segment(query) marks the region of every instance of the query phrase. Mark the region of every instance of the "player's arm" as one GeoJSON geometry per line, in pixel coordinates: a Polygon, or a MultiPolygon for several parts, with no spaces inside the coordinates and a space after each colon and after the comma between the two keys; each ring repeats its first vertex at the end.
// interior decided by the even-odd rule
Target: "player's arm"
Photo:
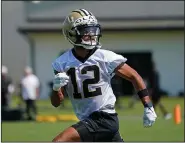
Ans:
{"type": "Polygon", "coordinates": [[[69,77],[64,73],[60,73],[56,71],[54,71],[55,75],[55,77],[53,81],[53,89],[52,93],[50,97],[51,104],[55,107],[58,107],[64,99],[64,86],[68,83],[69,77]]]}
{"type": "Polygon", "coordinates": [[[122,56],[109,51],[106,55],[106,60],[108,64],[107,68],[109,73],[111,73],[113,72],[119,76],[126,79],[127,80],[131,82],[137,91],[137,93],[141,100],[144,106],[144,108],[143,123],[144,127],[148,127],[152,126],[155,121],[157,117],[157,116],[152,105],[149,95],[148,91],[146,88],[146,86],[141,76],[132,68],[128,65],[126,63],[127,59],[122,56]],[[123,64],[120,64],[121,63],[123,64]]]}
{"type": "Polygon", "coordinates": [[[120,65],[115,69],[115,73],[120,76],[126,79],[131,82],[132,82],[133,86],[134,86],[138,93],[137,93],[141,100],[144,106],[144,110],[143,123],[144,127],[151,127],[154,123],[157,117],[157,116],[152,105],[152,103],[149,96],[148,90],[147,90],[144,82],[142,78],[135,70],[125,63],[120,65]]]}
{"type": "Polygon", "coordinates": [[[64,88],[62,87],[61,86],[60,90],[56,91],[52,90],[52,93],[50,97],[51,104],[55,107],[58,107],[64,99],[64,88]]]}
{"type": "Polygon", "coordinates": [[[118,76],[122,77],[127,80],[131,82],[137,91],[138,94],[142,102],[145,107],[151,105],[151,102],[148,91],[146,88],[146,86],[141,76],[131,67],[127,64],[125,63],[123,63],[119,65],[114,71],[118,76]]]}

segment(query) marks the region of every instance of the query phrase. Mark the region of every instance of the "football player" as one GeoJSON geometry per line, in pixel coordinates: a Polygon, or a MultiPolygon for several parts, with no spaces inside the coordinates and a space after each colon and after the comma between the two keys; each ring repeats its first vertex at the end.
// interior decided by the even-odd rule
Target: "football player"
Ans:
{"type": "Polygon", "coordinates": [[[74,142],[123,142],[119,132],[119,122],[115,108],[115,104],[116,98],[112,90],[110,81],[115,74],[130,81],[136,89],[141,100],[144,108],[143,125],[146,127],[151,127],[155,121],[157,117],[149,97],[148,91],[140,75],[126,63],[127,59],[126,58],[111,51],[103,49],[101,49],[101,45],[99,40],[101,36],[101,27],[95,17],[91,12],[84,9],[78,9],[71,12],[66,18],[63,24],[63,33],[66,39],[74,46],[59,57],[52,63],[55,75],[53,82],[53,92],[50,98],[52,106],[58,107],[64,98],[64,91],[66,90],[70,99],[75,113],[80,121],[77,123],[69,127],[57,135],[53,140],[53,142],[60,142],[58,141],[67,142],[67,141],[74,142]]]}

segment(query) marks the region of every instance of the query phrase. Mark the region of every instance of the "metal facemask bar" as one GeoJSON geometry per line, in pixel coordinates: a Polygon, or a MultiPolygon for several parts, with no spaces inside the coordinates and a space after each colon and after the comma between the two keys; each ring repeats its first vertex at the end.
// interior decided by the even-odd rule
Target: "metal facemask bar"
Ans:
{"type": "Polygon", "coordinates": [[[101,36],[101,30],[100,25],[96,24],[98,25],[82,25],[75,27],[77,37],[77,41],[74,43],[79,44],[80,44],[88,46],[95,46],[99,45],[99,39],[101,36]]]}

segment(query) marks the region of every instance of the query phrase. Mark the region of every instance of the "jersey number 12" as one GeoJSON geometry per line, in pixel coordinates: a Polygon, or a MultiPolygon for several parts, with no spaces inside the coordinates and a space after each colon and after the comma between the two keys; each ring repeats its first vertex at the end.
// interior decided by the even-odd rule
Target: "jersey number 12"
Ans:
{"type": "MultiPolygon", "coordinates": [[[[85,98],[92,97],[100,95],[102,95],[101,87],[99,87],[95,88],[95,91],[89,91],[88,86],[90,84],[97,84],[99,82],[100,78],[100,74],[99,67],[95,65],[91,65],[93,66],[87,66],[82,68],[80,72],[82,73],[80,74],[87,74],[88,71],[92,71],[94,74],[94,78],[88,79],[86,79],[82,82],[84,95],[85,98]]],[[[67,71],[68,75],[70,75],[74,91],[73,95],[75,96],[73,97],[77,99],[82,98],[81,92],[80,94],[78,91],[78,86],[76,80],[76,75],[75,68],[71,68],[67,71]]]]}

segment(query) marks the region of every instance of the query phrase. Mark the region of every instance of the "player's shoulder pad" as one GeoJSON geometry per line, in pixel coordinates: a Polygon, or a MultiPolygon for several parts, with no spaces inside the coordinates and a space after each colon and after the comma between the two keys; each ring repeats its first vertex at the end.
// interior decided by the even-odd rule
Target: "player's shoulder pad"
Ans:
{"type": "Polygon", "coordinates": [[[118,55],[114,52],[106,49],[98,49],[98,54],[100,54],[104,59],[105,61],[108,57],[109,58],[113,56],[118,55]]]}
{"type": "Polygon", "coordinates": [[[69,50],[65,52],[56,59],[55,61],[60,62],[66,62],[69,58],[70,50],[69,50]]]}
{"type": "Polygon", "coordinates": [[[104,54],[111,54],[115,52],[105,49],[99,49],[100,52],[104,54]]]}
{"type": "Polygon", "coordinates": [[[70,56],[70,50],[67,51],[61,55],[52,62],[52,66],[54,70],[55,73],[60,72],[64,69],[63,68],[68,61],[70,56]]]}
{"type": "Polygon", "coordinates": [[[54,62],[59,63],[60,63],[60,64],[68,62],[70,59],[70,50],[72,49],[69,50],[65,52],[57,58],[55,60],[53,63],[56,63],[54,62]]]}

